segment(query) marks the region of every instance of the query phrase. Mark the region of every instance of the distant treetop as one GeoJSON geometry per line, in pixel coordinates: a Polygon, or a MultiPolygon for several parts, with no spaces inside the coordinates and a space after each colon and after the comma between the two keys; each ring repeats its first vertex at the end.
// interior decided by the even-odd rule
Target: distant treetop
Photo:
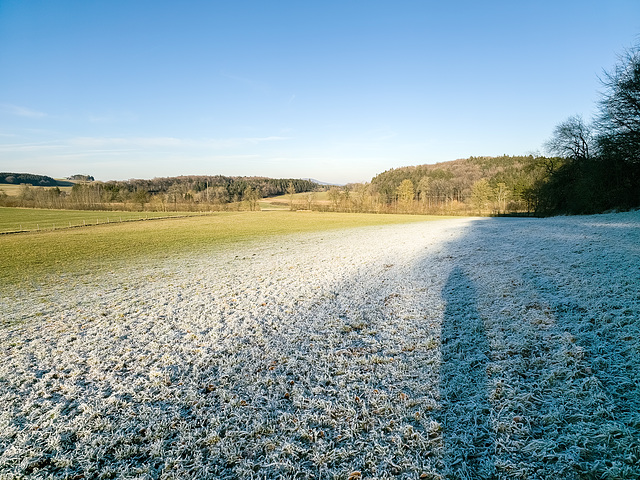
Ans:
{"type": "Polygon", "coordinates": [[[90,182],[95,181],[94,177],[90,175],[79,174],[75,174],[68,177],[67,178],[68,180],[81,181],[85,181],[90,182]]]}

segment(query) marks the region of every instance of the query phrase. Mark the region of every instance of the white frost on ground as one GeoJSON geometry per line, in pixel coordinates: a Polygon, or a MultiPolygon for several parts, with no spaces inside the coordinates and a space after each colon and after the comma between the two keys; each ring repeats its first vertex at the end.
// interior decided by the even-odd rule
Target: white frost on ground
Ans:
{"type": "Polygon", "coordinates": [[[462,219],[287,236],[276,240],[120,267],[104,275],[71,276],[26,290],[1,289],[0,478],[514,478],[533,479],[640,478],[640,212],[546,219],[462,219]]]}

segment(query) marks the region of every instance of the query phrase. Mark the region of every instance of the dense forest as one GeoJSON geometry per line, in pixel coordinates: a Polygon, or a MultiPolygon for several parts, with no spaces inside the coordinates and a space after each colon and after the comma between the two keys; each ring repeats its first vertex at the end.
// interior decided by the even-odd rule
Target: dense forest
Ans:
{"type": "Polygon", "coordinates": [[[533,156],[502,156],[500,157],[474,157],[447,162],[393,169],[382,173],[372,179],[371,188],[379,194],[383,202],[402,211],[420,211],[434,213],[474,213],[536,212],[537,208],[537,199],[534,193],[534,186],[543,180],[549,164],[560,163],[562,159],[533,156]]]}

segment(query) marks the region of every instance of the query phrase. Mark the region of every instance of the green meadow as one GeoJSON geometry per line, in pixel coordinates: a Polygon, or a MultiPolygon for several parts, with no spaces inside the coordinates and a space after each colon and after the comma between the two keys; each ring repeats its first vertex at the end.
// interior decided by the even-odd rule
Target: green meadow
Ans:
{"type": "MultiPolygon", "coordinates": [[[[0,284],[7,284],[37,281],[47,276],[64,273],[79,274],[114,268],[133,260],[142,258],[161,259],[197,250],[230,245],[260,239],[267,241],[278,242],[278,237],[284,234],[356,227],[426,221],[446,218],[440,216],[394,215],[328,213],[317,212],[260,211],[256,212],[222,212],[200,216],[117,223],[101,223],[83,228],[71,228],[24,233],[0,235],[0,257],[3,261],[0,267],[0,284]]],[[[2,209],[2,222],[14,215],[31,216],[30,222],[44,222],[43,218],[57,222],[70,221],[66,215],[74,215],[69,211],[32,211],[6,212],[13,209],[2,209]]],[[[79,217],[87,212],[75,212],[79,217]]]]}

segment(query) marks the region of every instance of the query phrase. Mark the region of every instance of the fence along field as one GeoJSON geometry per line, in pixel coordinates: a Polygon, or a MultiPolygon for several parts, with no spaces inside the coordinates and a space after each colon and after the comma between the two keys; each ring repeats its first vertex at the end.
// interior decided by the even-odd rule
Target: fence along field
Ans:
{"type": "Polygon", "coordinates": [[[0,207],[0,233],[23,232],[28,231],[51,230],[84,226],[142,220],[190,216],[198,214],[191,212],[148,212],[69,210],[36,209],[22,208],[0,207]]]}

